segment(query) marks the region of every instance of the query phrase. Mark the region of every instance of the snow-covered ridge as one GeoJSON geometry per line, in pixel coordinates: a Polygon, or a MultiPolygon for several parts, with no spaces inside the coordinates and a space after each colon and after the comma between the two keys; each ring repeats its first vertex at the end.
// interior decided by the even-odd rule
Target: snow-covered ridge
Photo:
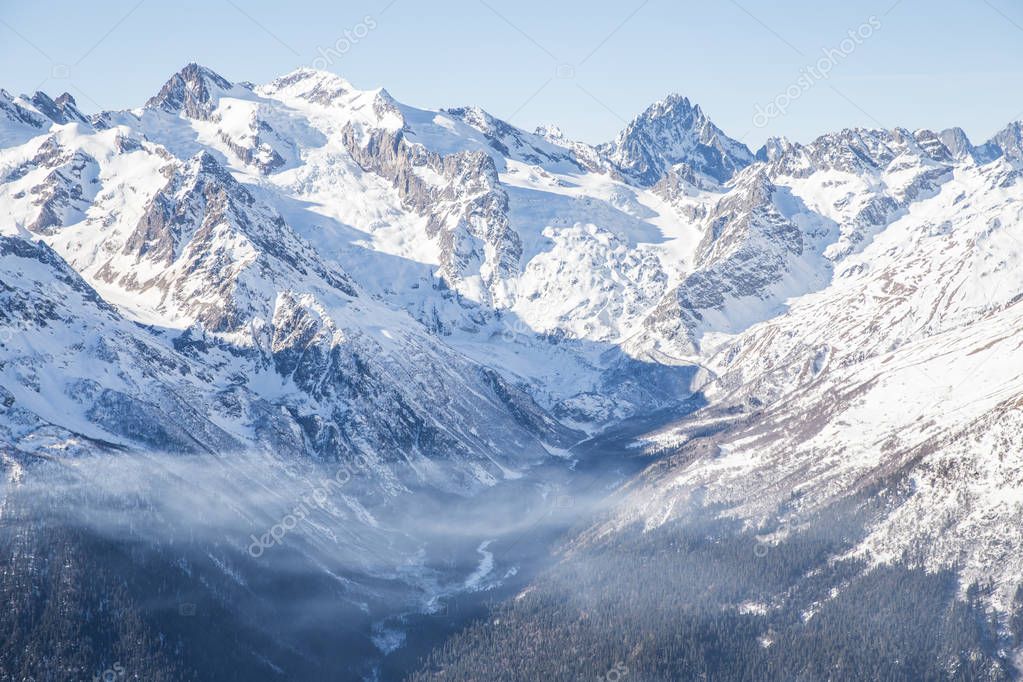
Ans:
{"type": "MultiPolygon", "coordinates": [[[[337,75],[302,69],[260,86],[240,85],[194,63],[173,76],[140,109],[84,115],[70,97],[0,95],[0,297],[0,399],[3,442],[19,453],[131,447],[177,451],[263,448],[331,461],[370,454],[379,488],[391,496],[421,485],[464,494],[516,476],[587,433],[626,417],[669,407],[700,388],[715,405],[766,420],[735,433],[716,461],[699,461],[654,483],[633,512],[653,524],[697,486],[755,523],[798,491],[807,511],[834,500],[897,461],[921,492],[879,525],[863,552],[882,558],[911,538],[906,524],[937,528],[936,499],[955,494],[984,513],[953,515],[955,547],[935,547],[928,560],[941,564],[957,553],[979,565],[994,542],[990,524],[1018,513],[1013,455],[991,461],[992,443],[1013,443],[1020,394],[1014,331],[1022,287],[1023,132],[1018,122],[979,146],[960,131],[848,129],[803,144],[773,139],[755,154],[717,128],[699,106],[676,94],[646,109],[612,142],[594,147],[568,139],[555,125],[527,133],[472,105],[433,112],[398,102],[385,89],[361,90],[337,75]],[[990,483],[990,492],[966,476],[935,477],[952,460],[990,483]],[[764,483],[755,505],[742,499],[750,479],[764,483]],[[936,395],[919,377],[938,377],[936,395]]],[[[1007,559],[1006,580],[1019,572],[1007,559]]]]}

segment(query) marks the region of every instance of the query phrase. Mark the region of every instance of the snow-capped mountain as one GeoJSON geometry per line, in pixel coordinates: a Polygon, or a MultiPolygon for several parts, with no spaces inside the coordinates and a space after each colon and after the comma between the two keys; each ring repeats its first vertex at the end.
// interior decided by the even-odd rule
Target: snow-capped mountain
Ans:
{"type": "MultiPolygon", "coordinates": [[[[873,519],[866,537],[850,554],[874,562],[894,561],[909,551],[930,570],[957,565],[965,582],[994,580],[994,605],[1003,612],[1010,610],[1021,571],[1015,556],[1020,541],[1010,529],[1023,508],[1018,437],[1023,382],[1017,336],[1023,285],[1018,266],[1023,253],[1023,192],[1018,165],[1005,150],[986,163],[937,143],[933,133],[898,131],[850,131],[768,153],[763,172],[771,177],[775,206],[782,187],[820,222],[796,221],[800,226],[824,225],[817,248],[829,281],[804,295],[784,298],[785,310],[732,335],[708,334],[699,386],[720,413],[663,430],[649,439],[650,448],[684,449],[706,439],[710,423],[712,457],[658,472],[625,509],[620,524],[641,518],[648,528],[667,522],[698,494],[702,504],[719,505],[755,529],[774,528],[779,519],[793,533],[827,507],[866,494],[891,496],[885,512],[873,519]]],[[[795,267],[774,267],[769,247],[757,247],[757,273],[797,273],[799,285],[812,288],[813,280],[795,267]]],[[[804,226],[767,241],[777,250],[790,243],[795,255],[812,243],[804,226]]],[[[771,200],[756,203],[761,211],[771,200]]]]}
{"type": "Polygon", "coordinates": [[[753,162],[753,155],[745,145],[729,137],[714,124],[699,107],[680,95],[674,94],[652,105],[626,127],[613,142],[601,146],[600,150],[616,170],[629,180],[641,186],[655,185],[674,165],[682,164],[720,183],[728,181],[735,173],[753,162]]]}
{"type": "Polygon", "coordinates": [[[397,101],[383,89],[361,90],[335,74],[303,69],[259,86],[233,82],[207,68],[190,63],[137,109],[82,114],[71,95],[0,96],[0,450],[12,486],[33,462],[131,450],[160,454],[270,452],[287,461],[369,462],[373,498],[345,499],[368,528],[373,512],[417,493],[469,497],[531,475],[585,438],[636,417],[672,422],[639,442],[663,459],[638,479],[594,536],[607,539],[635,524],[656,530],[696,503],[758,531],[780,517],[791,529],[846,499],[885,501],[862,540],[842,551],[875,565],[895,560],[911,548],[929,569],[954,568],[965,580],[993,579],[990,606],[1006,613],[1023,575],[1023,536],[1015,531],[1023,506],[1019,325],[1023,290],[1023,124],[1016,122],[978,146],[961,131],[845,129],[803,144],[774,138],[755,154],[717,128],[698,106],[675,94],[653,104],[606,145],[572,141],[553,124],[528,133],[474,106],[427,111],[397,101]],[[702,400],[707,408],[676,422],[702,400]]]}
{"type": "MultiPolygon", "coordinates": [[[[281,410],[291,442],[272,446],[337,461],[362,453],[386,460],[380,474],[393,484],[468,491],[513,476],[578,439],[583,431],[639,411],[660,408],[687,396],[691,372],[682,367],[644,379],[645,366],[612,344],[552,327],[539,333],[514,308],[523,265],[523,233],[510,225],[518,207],[500,173],[543,173],[542,183],[555,182],[552,172],[584,172],[569,152],[474,110],[430,113],[399,105],[384,91],[361,92],[336,76],[303,70],[260,88],[233,84],[204,67],[190,65],[173,77],[142,109],[69,119],[53,108],[11,99],[11,129],[38,127],[39,134],[4,151],[2,171],[8,238],[44,242],[145,338],[179,361],[202,364],[201,405],[237,444],[261,444],[264,424],[251,409],[252,401],[281,410]],[[541,159],[553,170],[526,164],[541,159]],[[41,109],[56,117],[44,125],[41,109]]],[[[86,412],[59,419],[47,412],[49,425],[126,447],[157,445],[93,423],[86,412]]],[[[33,362],[11,346],[5,385],[19,407],[34,388],[18,368],[33,362]]],[[[78,353],[81,333],[55,339],[64,352],[78,353]]],[[[88,316],[70,307],[59,319],[93,327],[88,316]]],[[[30,334],[37,323],[11,318],[11,333],[30,334]]],[[[71,377],[46,392],[80,395],[71,377]]],[[[138,383],[125,393],[141,401],[149,391],[138,383]]],[[[172,375],[161,382],[173,392],[177,383],[172,375]]],[[[11,290],[25,288],[10,275],[11,290]]]]}

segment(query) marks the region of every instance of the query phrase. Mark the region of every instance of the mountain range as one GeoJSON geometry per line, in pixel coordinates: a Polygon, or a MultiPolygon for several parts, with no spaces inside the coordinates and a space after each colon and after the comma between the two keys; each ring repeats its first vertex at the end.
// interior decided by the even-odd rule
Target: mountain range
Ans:
{"type": "MultiPolygon", "coordinates": [[[[824,621],[861,582],[897,569],[951,580],[949,608],[968,603],[984,633],[936,659],[940,677],[1015,679],[1023,660],[1023,123],[1015,122],[981,145],[960,130],[846,129],[803,144],[774,138],[755,152],[717,127],[699,106],[676,94],[650,105],[607,144],[591,146],[547,125],[529,133],[472,106],[431,111],[399,103],[385,90],[360,90],[333,73],[301,69],[258,87],[189,63],[138,109],[84,114],[71,95],[0,95],[0,459],[5,478],[0,518],[32,519],[31,485],[65,469],[117,473],[120,458],[241,462],[260,457],[259,486],[294,490],[294,467],[359,465],[354,485],[335,502],[344,524],[311,524],[338,543],[339,526],[352,533],[344,576],[312,551],[303,570],[337,577],[345,604],[380,597],[374,580],[403,584],[402,609],[367,618],[359,664],[331,671],[367,680],[390,674],[374,660],[410,643],[407,614],[436,611],[439,595],[472,594],[480,581],[441,591],[426,537],[405,527],[424,501],[469,510],[524,485],[553,500],[549,468],[561,467],[571,499],[584,499],[570,472],[596,465],[582,451],[631,462],[598,487],[602,502],[573,520],[548,573],[531,574],[512,558],[485,569],[491,587],[516,586],[499,619],[482,618],[413,672],[424,679],[476,679],[482,661],[503,672],[488,679],[573,679],[623,663],[637,680],[688,674],[731,680],[734,671],[659,667],[639,653],[645,635],[633,632],[572,658],[536,648],[530,660],[550,663],[534,670],[507,661],[503,641],[546,628],[548,601],[526,608],[538,594],[561,594],[565,572],[636,546],[663,552],[699,517],[716,537],[742,538],[751,561],[826,535],[790,584],[716,594],[713,608],[741,614],[756,651],[774,651],[789,631],[770,618],[798,604],[796,622],[824,621]],[[372,566],[355,555],[387,547],[412,569],[372,566]]],[[[5,538],[4,595],[42,594],[6,623],[0,659],[13,680],[42,670],[25,646],[39,639],[60,580],[37,563],[53,546],[27,530],[5,538]]],[[[134,615],[139,622],[110,641],[145,637],[132,662],[157,679],[203,678],[199,657],[172,659],[197,644],[165,642],[167,627],[134,615]]],[[[217,580],[254,583],[241,565],[251,537],[231,528],[203,547],[210,600],[232,609],[217,580]]],[[[268,680],[313,672],[321,659],[284,638],[244,669],[268,680]]],[[[69,534],[59,555],[89,572],[96,540],[69,534]]],[[[160,545],[166,584],[193,578],[173,549],[160,545]]],[[[777,675],[816,680],[824,673],[775,661],[777,675]]],[[[86,676],[103,663],[100,643],[75,662],[86,676]]],[[[876,669],[878,677],[916,679],[920,669],[876,669]]],[[[469,557],[494,551],[472,539],[469,557]]],[[[61,491],[53,505],[78,498],[61,491]]]]}

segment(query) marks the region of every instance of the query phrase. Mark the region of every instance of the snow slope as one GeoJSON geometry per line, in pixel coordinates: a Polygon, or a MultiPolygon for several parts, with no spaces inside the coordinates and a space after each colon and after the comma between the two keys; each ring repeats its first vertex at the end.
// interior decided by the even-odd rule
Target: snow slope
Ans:
{"type": "MultiPolygon", "coordinates": [[[[126,447],[166,450],[268,448],[329,461],[369,455],[380,488],[393,496],[418,486],[467,494],[519,475],[590,433],[624,418],[670,408],[700,389],[728,427],[718,454],[657,471],[623,516],[659,524],[695,490],[756,526],[771,514],[806,514],[886,480],[905,493],[857,550],[881,562],[923,542],[928,566],[957,565],[972,578],[997,569],[1001,605],[1019,575],[1023,536],[997,531],[1020,516],[1018,343],[1023,196],[1020,122],[976,146],[960,131],[846,129],[804,144],[774,139],[755,154],[717,128],[699,107],[674,94],[640,114],[614,141],[594,147],[566,139],[554,125],[527,133],[474,106],[431,111],[396,102],[384,89],[361,90],[337,75],[303,69],[260,86],[238,84],[194,63],[179,71],[140,109],[83,115],[70,97],[0,95],[0,234],[3,240],[1,381],[4,443],[19,455],[126,447]]],[[[686,421],[650,441],[670,451],[700,429],[686,421]]]]}

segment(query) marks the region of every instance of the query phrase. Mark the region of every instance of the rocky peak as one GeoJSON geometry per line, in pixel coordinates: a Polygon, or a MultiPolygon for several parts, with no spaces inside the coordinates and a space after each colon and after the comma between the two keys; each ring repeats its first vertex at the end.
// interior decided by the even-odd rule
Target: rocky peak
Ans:
{"type": "Polygon", "coordinates": [[[492,134],[507,126],[504,122],[499,120],[478,106],[468,106],[446,109],[444,112],[462,121],[472,127],[485,133],[492,134]]]}
{"type": "Polygon", "coordinates": [[[549,138],[541,133],[529,133],[507,122],[492,115],[478,106],[471,106],[443,110],[441,111],[480,132],[499,157],[518,160],[539,166],[544,166],[550,163],[569,163],[581,167],[579,160],[565,150],[566,142],[563,138],[549,138]]]}
{"type": "Polygon", "coordinates": [[[51,99],[45,92],[37,91],[30,100],[32,104],[37,110],[55,123],[62,124],[73,122],[88,124],[88,119],[78,110],[75,100],[69,93],[65,92],[55,100],[51,99]]]}
{"type": "Polygon", "coordinates": [[[389,125],[393,126],[404,127],[406,123],[400,107],[398,103],[385,88],[379,88],[373,95],[373,110],[380,123],[385,126],[389,125]]]}
{"type": "Polygon", "coordinates": [[[21,98],[16,98],[6,90],[0,89],[0,118],[4,118],[13,123],[38,129],[48,126],[47,121],[39,113],[32,111],[30,107],[26,107],[23,99],[20,103],[21,98]]]}
{"type": "Polygon", "coordinates": [[[499,139],[507,137],[521,138],[524,133],[512,125],[494,116],[479,106],[468,106],[442,110],[447,114],[459,120],[484,134],[488,139],[493,138],[499,139]]]}
{"type": "Polygon", "coordinates": [[[672,165],[683,163],[721,183],[727,181],[738,171],[755,161],[753,155],[745,145],[728,137],[705,115],[698,105],[692,104],[688,98],[673,94],[649,107],[626,127],[613,142],[603,145],[599,149],[623,176],[643,186],[655,185],[672,165]]]}
{"type": "Polygon", "coordinates": [[[1023,162],[1023,122],[1017,121],[1010,124],[1004,129],[995,135],[985,146],[989,148],[995,148],[1003,156],[1010,161],[1019,162],[1023,162]]]}
{"type": "Polygon", "coordinates": [[[222,93],[230,90],[235,86],[212,70],[191,62],[166,82],[157,95],[151,98],[145,105],[147,109],[158,109],[174,114],[182,114],[193,119],[209,120],[216,105],[216,101],[222,93]]]}
{"type": "Polygon", "coordinates": [[[867,173],[879,171],[887,167],[900,153],[898,147],[904,143],[906,136],[896,134],[891,131],[859,128],[852,128],[821,136],[805,147],[815,169],[820,170],[830,169],[856,173],[867,173]]]}
{"type": "Polygon", "coordinates": [[[771,163],[776,161],[786,154],[791,154],[799,149],[800,145],[793,143],[785,137],[772,137],[767,140],[764,145],[756,153],[755,157],[759,161],[771,163]]]}
{"type": "Polygon", "coordinates": [[[77,106],[76,100],[74,98],[70,93],[64,92],[54,100],[58,106],[63,107],[69,105],[73,106],[77,106]]]}
{"type": "Polygon", "coordinates": [[[929,130],[924,129],[916,131],[914,135],[914,139],[916,143],[923,152],[932,159],[941,163],[952,163],[961,159],[956,157],[951,150],[944,142],[939,134],[929,130]]]}
{"type": "Polygon", "coordinates": [[[963,160],[973,156],[975,152],[975,148],[967,135],[963,129],[959,127],[954,127],[942,131],[937,135],[948,150],[953,158],[957,160],[963,160]]]}

